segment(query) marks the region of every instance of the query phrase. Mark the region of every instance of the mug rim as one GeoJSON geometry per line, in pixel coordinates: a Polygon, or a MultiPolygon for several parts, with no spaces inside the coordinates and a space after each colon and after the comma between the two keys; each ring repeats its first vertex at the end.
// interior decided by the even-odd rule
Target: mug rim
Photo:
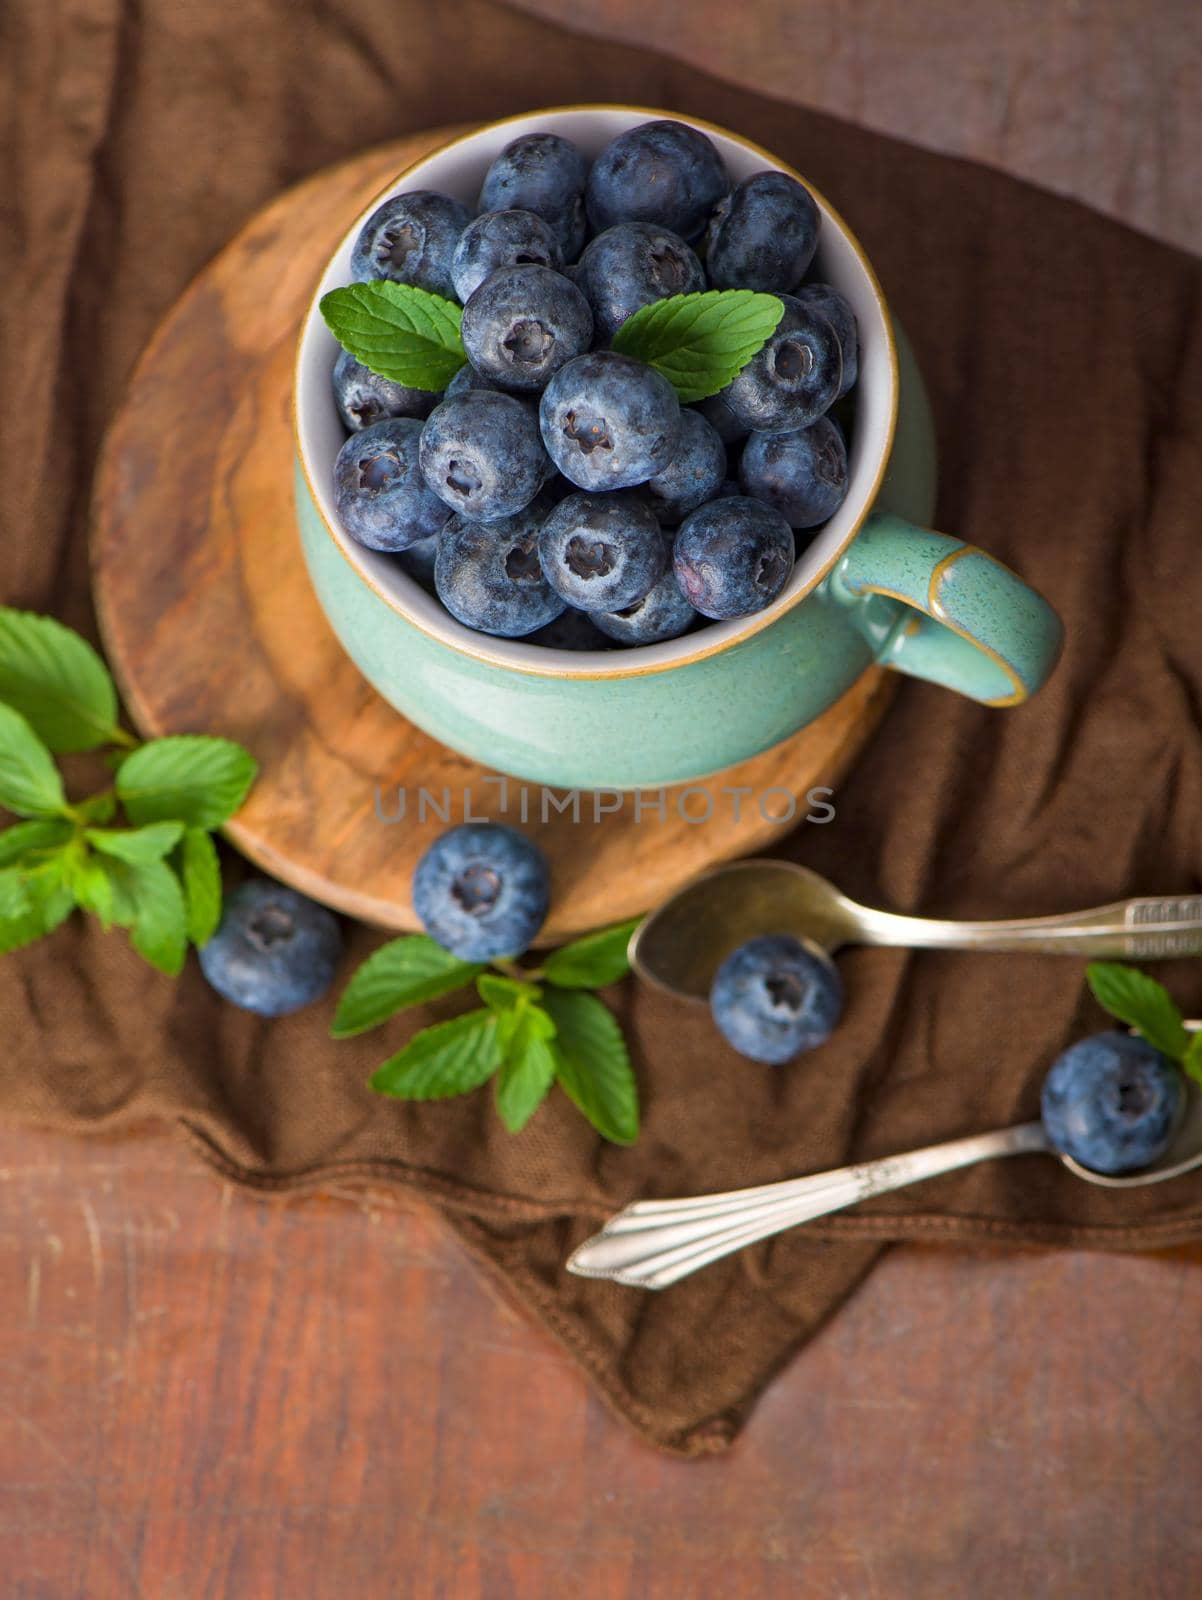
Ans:
{"type": "Polygon", "coordinates": [[[779,621],[815,591],[844,556],[877,500],[894,446],[899,404],[899,363],[891,316],[880,282],[864,248],[839,211],[812,182],[757,142],[707,119],[663,108],[613,102],[594,102],[541,107],[482,122],[435,145],[404,166],[374,193],[327,255],[300,326],[294,362],[290,411],[295,455],[312,506],[332,544],[358,578],[401,619],[433,641],[464,656],[508,672],[553,679],[610,680],[663,673],[719,655],[738,646],[779,621]],[[315,485],[301,433],[301,366],[311,332],[320,320],[319,289],[347,241],[415,169],[489,132],[542,117],[592,113],[632,113],[649,120],[672,119],[733,142],[804,185],[851,249],[874,298],[884,339],[889,389],[885,433],[864,503],[836,548],[802,586],[748,617],[720,621],[681,638],[609,652],[538,647],[530,653],[547,660],[517,661],[501,657],[496,648],[529,642],[522,639],[498,639],[463,626],[447,612],[440,628],[413,614],[389,587],[381,585],[348,547],[349,539],[331,524],[315,485]],[[685,644],[696,639],[694,648],[675,651],[667,658],[639,660],[685,644]],[[705,636],[719,630],[723,637],[707,643],[705,636]]]}

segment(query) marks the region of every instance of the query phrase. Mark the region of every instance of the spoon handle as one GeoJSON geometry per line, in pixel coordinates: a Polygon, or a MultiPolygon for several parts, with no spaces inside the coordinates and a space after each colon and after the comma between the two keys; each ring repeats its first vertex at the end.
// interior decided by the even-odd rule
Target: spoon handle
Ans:
{"type": "Polygon", "coordinates": [[[890,1190],[995,1157],[1050,1149],[1041,1123],[1035,1122],[783,1182],[689,1199],[635,1202],[609,1220],[600,1232],[580,1245],[566,1264],[572,1273],[650,1289],[662,1289],[743,1246],[890,1190]]]}
{"type": "Polygon", "coordinates": [[[1048,917],[986,922],[950,921],[903,916],[858,906],[856,938],[862,943],[900,947],[966,949],[982,951],[1034,951],[1078,956],[1146,960],[1202,953],[1202,896],[1129,899],[1086,911],[1048,917]]]}

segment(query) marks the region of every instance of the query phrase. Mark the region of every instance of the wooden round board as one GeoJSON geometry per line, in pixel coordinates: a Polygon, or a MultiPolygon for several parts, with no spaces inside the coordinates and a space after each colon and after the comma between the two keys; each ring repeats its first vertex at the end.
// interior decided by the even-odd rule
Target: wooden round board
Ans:
{"type": "Polygon", "coordinates": [[[540,788],[511,780],[504,798],[495,776],[417,730],[375,693],[343,653],[310,588],[293,519],[290,407],[294,346],[304,307],[336,236],[392,175],[448,136],[440,129],[373,150],[299,184],[260,212],[192,284],[158,329],[137,368],[106,441],[94,492],[92,546],[96,601],[105,645],[133,721],[146,736],[201,731],[236,737],[258,757],[261,774],[244,808],[225,830],[231,843],[271,874],[339,911],[392,929],[416,929],[409,887],[416,859],[447,823],[430,804],[419,817],[421,789],[441,803],[449,790],[451,822],[460,821],[468,791],[472,816],[509,820],[537,837],[553,865],[553,906],[541,940],[550,944],[646,910],[709,865],[760,849],[789,831],[778,820],[794,795],[800,819],[812,787],[835,786],[875,725],[889,698],[891,675],[871,669],[820,720],[766,753],[704,783],[702,792],[665,791],[663,813],[629,795],[581,796],[579,819],[543,807],[540,788]],[[403,791],[407,814],[394,817],[403,791]]]}

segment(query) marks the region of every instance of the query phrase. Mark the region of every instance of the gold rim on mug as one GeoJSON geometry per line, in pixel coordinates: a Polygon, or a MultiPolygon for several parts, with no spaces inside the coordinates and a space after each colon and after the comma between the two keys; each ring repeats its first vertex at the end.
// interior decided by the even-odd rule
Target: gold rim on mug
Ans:
{"type": "MultiPolygon", "coordinates": [[[[312,504],[336,550],[364,584],[410,625],[429,638],[464,655],[503,670],[556,679],[615,679],[661,673],[726,652],[773,624],[814,591],[830,573],[859,532],[879,493],[893,449],[899,401],[899,363],[889,310],[877,276],[859,240],[841,214],[815,185],[758,143],[706,119],[662,108],[615,103],[595,103],[544,107],[481,123],[427,150],[393,176],[358,214],[360,218],[370,215],[412,171],[479,136],[485,130],[501,129],[542,117],[594,112],[633,114],[650,119],[679,120],[739,145],[804,185],[850,247],[863,272],[879,310],[889,368],[891,399],[883,447],[864,506],[836,549],[800,589],[782,596],[762,611],[738,620],[737,630],[713,644],[698,646],[671,659],[641,664],[630,659],[662,646],[637,646],[614,654],[621,658],[611,665],[603,652],[574,652],[571,666],[501,659],[482,642],[489,636],[475,634],[447,614],[447,632],[429,626],[402,605],[394,594],[379,584],[353,558],[323,510],[301,442],[299,407],[301,358],[316,303],[311,300],[298,336],[291,409],[294,449],[312,504]],[[590,657],[598,658],[597,666],[583,666],[590,657]]],[[[318,282],[323,282],[348,237],[346,232],[325,260],[318,282]]],[[[541,646],[527,645],[532,656],[556,654],[541,646]]],[[[521,645],[524,641],[505,639],[504,645],[521,645]]],[[[708,628],[691,637],[703,639],[708,628]]]]}

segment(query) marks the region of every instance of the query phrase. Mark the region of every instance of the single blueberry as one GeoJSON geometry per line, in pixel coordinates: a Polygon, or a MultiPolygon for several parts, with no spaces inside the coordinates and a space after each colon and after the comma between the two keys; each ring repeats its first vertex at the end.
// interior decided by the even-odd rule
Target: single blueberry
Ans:
{"type": "Polygon", "coordinates": [[[459,202],[435,191],[419,190],[395,196],[375,210],[360,232],[351,258],[351,275],[354,282],[381,279],[410,284],[447,298],[455,295],[450,264],[460,235],[471,220],[471,213],[459,202]]]}
{"type": "Polygon", "coordinates": [[[848,457],[841,430],[825,415],[805,429],[770,434],[752,433],[743,452],[740,467],[740,479],[745,494],[780,510],[794,529],[810,529],[827,521],[842,504],[848,489],[848,457]]]}
{"type": "Polygon", "coordinates": [[[587,237],[583,195],[590,165],[580,150],[569,140],[553,133],[535,133],[521,136],[508,144],[490,165],[481,190],[478,208],[482,211],[516,208],[530,211],[548,223],[556,234],[565,263],[575,261],[587,237]]]}
{"type": "Polygon", "coordinates": [[[350,435],[339,452],[334,467],[334,490],[336,507],[347,532],[360,543],[376,551],[399,552],[439,532],[449,516],[448,508],[428,488],[418,460],[424,425],[411,417],[381,421],[350,435]]]}
{"type": "Polygon", "coordinates": [[[520,955],[529,947],[545,920],[550,900],[549,865],[535,842],[506,825],[491,823],[460,824],[439,837],[423,854],[413,875],[412,896],[414,909],[430,937],[462,960],[481,962],[520,955]]]}
{"type": "Polygon", "coordinates": [[[438,597],[449,612],[465,626],[496,636],[520,637],[541,628],[563,612],[564,602],[548,585],[541,571],[538,549],[539,532],[551,505],[540,496],[529,506],[511,516],[488,522],[474,522],[454,515],[438,539],[435,566],[435,584],[438,597]]]}
{"type": "Polygon", "coordinates": [[[748,436],[749,428],[738,419],[722,394],[718,393],[694,403],[690,408],[698,413],[713,426],[726,446],[737,445],[748,436]]]}
{"type": "Polygon", "coordinates": [[[1108,1030],[1079,1041],[1060,1055],[1046,1077],[1042,1092],[1042,1120],[1051,1145],[1093,1171],[1114,1175],[1146,1167],[1162,1156],[1171,1143],[1183,1105],[1185,1083],[1178,1067],[1139,1036],[1108,1030]]]}
{"type": "Polygon", "coordinates": [[[831,285],[823,283],[811,283],[796,290],[794,297],[799,303],[815,310],[825,317],[834,329],[840,345],[843,369],[842,380],[837,397],[845,395],[856,383],[858,375],[858,329],[855,315],[848,300],[831,285]]]}
{"type": "Polygon", "coordinates": [[[826,1041],[837,1026],[842,1013],[843,993],[838,971],[828,957],[816,947],[785,933],[755,937],[731,953],[718,968],[710,992],[711,1013],[719,1030],[736,1051],[754,1060],[778,1066],[826,1041]]]}
{"type": "Polygon", "coordinates": [[[838,395],[842,382],[842,356],[839,340],[831,323],[811,306],[804,306],[792,296],[781,294],[785,310],[780,322],[764,346],[721,392],[735,417],[750,430],[765,432],[786,431],[807,426],[826,411],[838,395]]]}
{"type": "Polygon", "coordinates": [[[332,378],[335,401],[341,418],[348,430],[355,432],[389,418],[404,417],[424,419],[437,402],[437,395],[433,392],[411,388],[378,375],[360,363],[347,350],[342,350],[335,363],[332,378]]]}
{"type": "Polygon", "coordinates": [[[595,614],[593,620],[600,631],[614,641],[629,646],[651,644],[675,638],[686,632],[698,619],[696,612],[681,591],[673,569],[669,544],[665,557],[667,564],[664,572],[643,598],[620,610],[595,614]]]}
{"type": "Polygon", "coordinates": [[[679,121],[663,120],[640,125],[615,137],[593,164],[585,191],[589,219],[597,233],[623,222],[659,223],[689,241],[701,235],[714,205],[730,189],[730,180],[718,150],[703,133],[679,121]]]}
{"type": "Polygon", "coordinates": [[[428,487],[452,509],[476,521],[509,516],[529,504],[540,488],[550,468],[532,408],[512,396],[486,390],[471,389],[441,401],[422,427],[419,450],[421,469],[428,487]]]}
{"type": "Polygon", "coordinates": [[[540,402],[540,423],[543,440],[554,464],[572,482],[585,490],[607,490],[629,487],[647,480],[665,467],[674,455],[679,435],[681,410],[674,388],[656,370],[634,358],[610,351],[594,351],[569,362],[550,380],[540,402]]]}
{"type": "Polygon", "coordinates": [[[637,497],[614,493],[576,493],[561,501],[544,523],[539,540],[539,554],[545,579],[567,604],[590,613],[617,611],[633,605],[647,594],[666,568],[667,549],[661,528],[649,508],[637,497]]]}
{"type": "Polygon", "coordinates": [[[642,306],[678,294],[701,292],[707,287],[704,269],[690,245],[666,228],[646,223],[626,223],[607,229],[587,244],[575,271],[575,280],[591,305],[598,339],[610,340],[618,327],[642,306]]]}
{"type": "Polygon", "coordinates": [[[761,171],[744,180],[716,205],[707,234],[706,263],[710,280],[715,288],[779,292],[793,292],[809,267],[817,246],[821,215],[809,191],[795,179],[778,171],[761,171]]]}
{"type": "Polygon", "coordinates": [[[680,432],[676,450],[666,466],[640,486],[662,525],[675,526],[693,509],[716,495],[725,477],[727,468],[726,450],[718,433],[698,412],[682,407],[680,432]]]}
{"type": "Polygon", "coordinates": [[[452,278],[457,297],[464,303],[492,272],[506,266],[533,265],[559,270],[564,262],[555,232],[542,218],[529,211],[513,209],[488,212],[474,219],[461,234],[452,259],[452,278]]]}
{"type": "Polygon", "coordinates": [[[528,393],[543,389],[553,373],[590,348],[594,324],[587,300],[578,288],[560,273],[542,266],[516,265],[495,270],[469,298],[462,314],[461,332],[464,348],[474,369],[507,389],[528,393]]]}
{"type": "Polygon", "coordinates": [[[284,1016],[320,998],[332,983],[342,951],[342,936],[338,920],[322,906],[286,887],[265,879],[252,879],[241,884],[226,897],[220,924],[208,942],[199,950],[199,962],[206,980],[223,997],[239,1007],[267,1017],[284,1016]]]}
{"type": "Polygon", "coordinates": [[[682,523],[674,545],[674,569],[680,588],[697,611],[713,620],[747,616],[765,608],[781,593],[792,571],[795,553],[793,531],[780,511],[747,497],[718,497],[695,509],[682,523]]]}
{"type": "Polygon", "coordinates": [[[523,641],[544,647],[577,652],[610,650],[613,642],[600,632],[589,614],[569,606],[553,621],[523,641]]]}

